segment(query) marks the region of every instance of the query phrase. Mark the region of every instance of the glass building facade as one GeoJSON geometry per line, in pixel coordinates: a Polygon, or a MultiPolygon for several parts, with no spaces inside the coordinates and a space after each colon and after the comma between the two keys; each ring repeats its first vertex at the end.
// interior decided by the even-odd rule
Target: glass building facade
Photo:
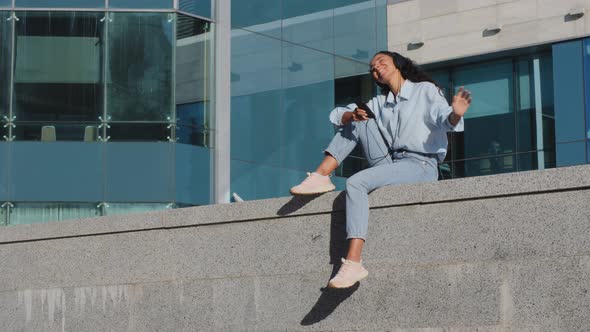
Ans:
{"type": "MultiPolygon", "coordinates": [[[[286,196],[289,189],[316,168],[336,130],[327,118],[333,107],[372,97],[379,92],[368,73],[368,63],[375,52],[387,49],[387,0],[269,0],[231,1],[231,29],[224,38],[231,39],[231,54],[216,54],[222,24],[216,21],[221,0],[0,0],[0,161],[0,225],[32,223],[217,203],[218,173],[229,174],[227,191],[247,200],[286,196]],[[228,82],[220,88],[231,92],[229,109],[215,106],[221,76],[228,82]],[[219,163],[215,154],[222,150],[230,152],[228,163],[219,163]],[[216,129],[220,111],[229,122],[216,129]],[[217,144],[225,130],[232,140],[217,144]],[[217,66],[225,55],[229,63],[224,67],[217,66]]],[[[590,163],[590,39],[579,39],[425,65],[449,99],[461,85],[472,91],[475,99],[465,119],[466,132],[449,134],[449,153],[440,167],[440,179],[458,178],[590,163]]],[[[346,178],[367,166],[358,148],[338,169],[332,181],[343,191],[346,178]]]]}
{"type": "MultiPolygon", "coordinates": [[[[367,74],[369,59],[379,50],[386,49],[386,1],[333,0],[325,1],[274,0],[232,1],[231,118],[231,190],[246,200],[286,196],[290,187],[304,179],[308,171],[315,169],[334,133],[334,127],[328,120],[329,113],[335,106],[345,103],[359,94],[368,99],[374,94],[373,84],[365,79],[360,79],[364,84],[347,87],[344,99],[338,95],[344,90],[338,88],[338,82],[350,77],[354,83],[359,80],[357,76],[367,74]]],[[[342,189],[345,178],[335,178],[342,189]]]]}
{"type": "Polygon", "coordinates": [[[191,205],[209,204],[212,115],[211,98],[214,51],[213,7],[210,1],[132,0],[17,0],[0,2],[0,109],[1,127],[0,158],[3,166],[0,172],[1,224],[9,225],[117,214],[191,205]]]}

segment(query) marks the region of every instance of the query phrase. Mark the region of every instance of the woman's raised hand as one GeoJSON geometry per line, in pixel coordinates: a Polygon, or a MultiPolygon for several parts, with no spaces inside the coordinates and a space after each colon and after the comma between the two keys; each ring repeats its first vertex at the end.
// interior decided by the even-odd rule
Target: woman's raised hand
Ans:
{"type": "Polygon", "coordinates": [[[349,112],[346,112],[343,114],[341,122],[344,124],[347,124],[352,121],[364,121],[369,119],[366,112],[363,110],[358,108],[353,111],[349,112]]]}
{"type": "Polygon", "coordinates": [[[472,100],[471,92],[470,92],[462,87],[461,86],[457,93],[453,98],[452,107],[454,115],[460,118],[464,116],[470,105],[472,100]]]}

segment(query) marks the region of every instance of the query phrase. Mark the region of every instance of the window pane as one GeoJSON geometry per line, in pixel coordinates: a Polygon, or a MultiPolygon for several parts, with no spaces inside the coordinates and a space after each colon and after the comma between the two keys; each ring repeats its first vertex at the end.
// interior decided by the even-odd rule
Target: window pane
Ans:
{"type": "MultiPolygon", "coordinates": [[[[201,16],[208,18],[210,18],[213,16],[212,9],[212,4],[213,0],[179,0],[179,10],[182,11],[201,16]]],[[[232,6],[234,5],[232,2],[232,6]]]]}
{"type": "Polygon", "coordinates": [[[281,36],[282,1],[272,0],[251,0],[247,1],[232,1],[231,12],[232,10],[232,16],[231,20],[233,28],[245,28],[249,30],[278,38],[282,37],[281,36]]]}
{"type": "Polygon", "coordinates": [[[516,160],[516,155],[498,155],[484,158],[469,160],[457,161],[453,163],[453,178],[457,178],[505,173],[517,171],[516,160]]]}
{"type": "Polygon", "coordinates": [[[282,41],[255,33],[248,32],[244,30],[234,30],[232,34],[231,61],[231,90],[232,96],[235,96],[276,89],[280,88],[282,83],[282,73],[281,68],[282,62],[282,41]]]}
{"type": "Polygon", "coordinates": [[[586,128],[586,139],[590,139],[590,39],[584,39],[584,82],[585,94],[586,128]]]}
{"type": "Polygon", "coordinates": [[[9,114],[10,92],[11,54],[12,22],[7,20],[10,16],[10,12],[0,12],[0,119],[9,114]]]}
{"type": "Polygon", "coordinates": [[[36,7],[45,8],[51,8],[55,7],[60,8],[105,8],[105,0],[45,0],[41,1],[37,0],[15,0],[15,7],[28,7],[32,8],[36,7]]]}
{"type": "Polygon", "coordinates": [[[82,123],[60,122],[45,121],[41,122],[16,122],[16,127],[12,130],[16,140],[37,141],[43,141],[47,142],[58,141],[77,141],[94,142],[98,141],[100,131],[98,122],[94,123],[82,123]]]}
{"type": "Polygon", "coordinates": [[[9,218],[9,224],[12,225],[42,223],[56,221],[71,220],[95,217],[100,215],[100,211],[96,208],[96,204],[86,203],[16,203],[12,209],[9,218]]]}
{"type": "Polygon", "coordinates": [[[557,166],[560,167],[565,166],[580,165],[585,164],[587,160],[586,153],[586,144],[585,140],[580,142],[564,143],[558,143],[556,147],[557,151],[557,166]]]}
{"type": "Polygon", "coordinates": [[[0,7],[10,7],[12,5],[12,1],[10,0],[0,0],[0,7]]]}
{"type": "Polygon", "coordinates": [[[18,12],[19,21],[16,22],[16,46],[14,90],[14,104],[15,114],[18,121],[37,121],[50,125],[61,122],[97,121],[103,110],[103,81],[102,76],[103,24],[99,22],[104,14],[84,12],[18,12]]]}
{"type": "Polygon", "coordinates": [[[109,123],[110,128],[107,129],[107,136],[110,136],[110,141],[143,141],[148,142],[152,141],[167,142],[170,135],[170,129],[168,129],[169,123],[109,123]]]}
{"type": "Polygon", "coordinates": [[[517,117],[518,139],[518,152],[525,152],[539,150],[554,150],[554,131],[553,100],[552,65],[551,54],[523,58],[518,61],[519,107],[517,117]]]}
{"type": "MultiPolygon", "coordinates": [[[[362,61],[368,64],[373,55],[376,53],[377,44],[375,10],[375,1],[366,1],[354,6],[336,8],[334,11],[334,33],[335,37],[334,44],[334,50],[336,55],[352,58],[359,61],[362,61]]],[[[344,1],[337,1],[337,4],[344,1]]]]}
{"type": "Polygon", "coordinates": [[[583,54],[582,41],[574,41],[570,42],[553,44],[553,66],[554,80],[559,83],[554,85],[555,93],[555,119],[556,143],[576,141],[585,139],[584,102],[584,72],[582,54],[583,54]]]}
{"type": "Polygon", "coordinates": [[[173,8],[173,0],[109,0],[109,8],[143,8],[147,9],[162,8],[173,8]]]}
{"type": "Polygon", "coordinates": [[[209,120],[212,110],[210,99],[210,90],[212,75],[211,57],[213,44],[212,35],[209,22],[179,14],[176,47],[176,117],[178,125],[176,129],[176,136],[181,143],[205,146],[211,145],[204,140],[207,136],[207,131],[211,129],[209,120]]]}
{"type": "Polygon", "coordinates": [[[161,13],[109,13],[109,38],[107,68],[107,111],[112,121],[167,121],[172,111],[172,41],[174,18],[173,14],[161,13]]]}
{"type": "Polygon", "coordinates": [[[334,25],[333,16],[334,18],[334,0],[315,1],[283,0],[283,14],[284,20],[282,26],[282,32],[283,40],[290,41],[302,45],[332,53],[334,49],[333,35],[334,25]]]}
{"type": "Polygon", "coordinates": [[[462,86],[471,91],[474,97],[471,107],[465,116],[465,123],[466,131],[462,134],[454,135],[456,148],[454,159],[463,159],[489,155],[512,153],[516,151],[515,136],[514,99],[513,68],[512,60],[491,62],[460,67],[452,73],[455,92],[462,86]]]}
{"type": "Polygon", "coordinates": [[[105,211],[107,215],[119,215],[135,213],[141,213],[145,212],[163,210],[168,209],[172,207],[169,203],[107,203],[105,211]]]}

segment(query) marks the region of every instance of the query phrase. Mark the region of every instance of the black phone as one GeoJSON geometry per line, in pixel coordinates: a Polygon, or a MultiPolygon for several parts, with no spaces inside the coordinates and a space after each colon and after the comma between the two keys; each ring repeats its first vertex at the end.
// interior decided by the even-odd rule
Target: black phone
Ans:
{"type": "Polygon", "coordinates": [[[375,118],[375,115],[365,102],[360,101],[356,101],[357,108],[364,110],[369,118],[375,118]]]}

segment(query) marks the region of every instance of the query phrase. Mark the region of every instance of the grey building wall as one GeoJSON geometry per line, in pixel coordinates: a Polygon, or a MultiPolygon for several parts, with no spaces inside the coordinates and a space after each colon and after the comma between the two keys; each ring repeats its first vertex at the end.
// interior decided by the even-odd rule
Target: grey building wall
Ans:
{"type": "Polygon", "coordinates": [[[523,47],[588,36],[590,32],[590,18],[587,14],[580,17],[567,14],[571,12],[586,11],[590,6],[590,0],[467,0],[412,0],[388,4],[388,48],[405,55],[422,64],[523,47]],[[425,46],[415,50],[408,50],[408,44],[414,41],[423,41],[425,46]],[[503,29],[497,34],[486,33],[485,29],[499,26],[503,29]]]}
{"type": "Polygon", "coordinates": [[[284,198],[46,224],[9,226],[0,231],[0,331],[91,331],[302,330],[491,331],[589,331],[590,295],[590,165],[557,169],[445,181],[440,183],[386,187],[371,194],[370,230],[364,258],[370,276],[358,286],[340,292],[324,288],[345,248],[343,194],[336,192],[313,198],[284,198]]]}

